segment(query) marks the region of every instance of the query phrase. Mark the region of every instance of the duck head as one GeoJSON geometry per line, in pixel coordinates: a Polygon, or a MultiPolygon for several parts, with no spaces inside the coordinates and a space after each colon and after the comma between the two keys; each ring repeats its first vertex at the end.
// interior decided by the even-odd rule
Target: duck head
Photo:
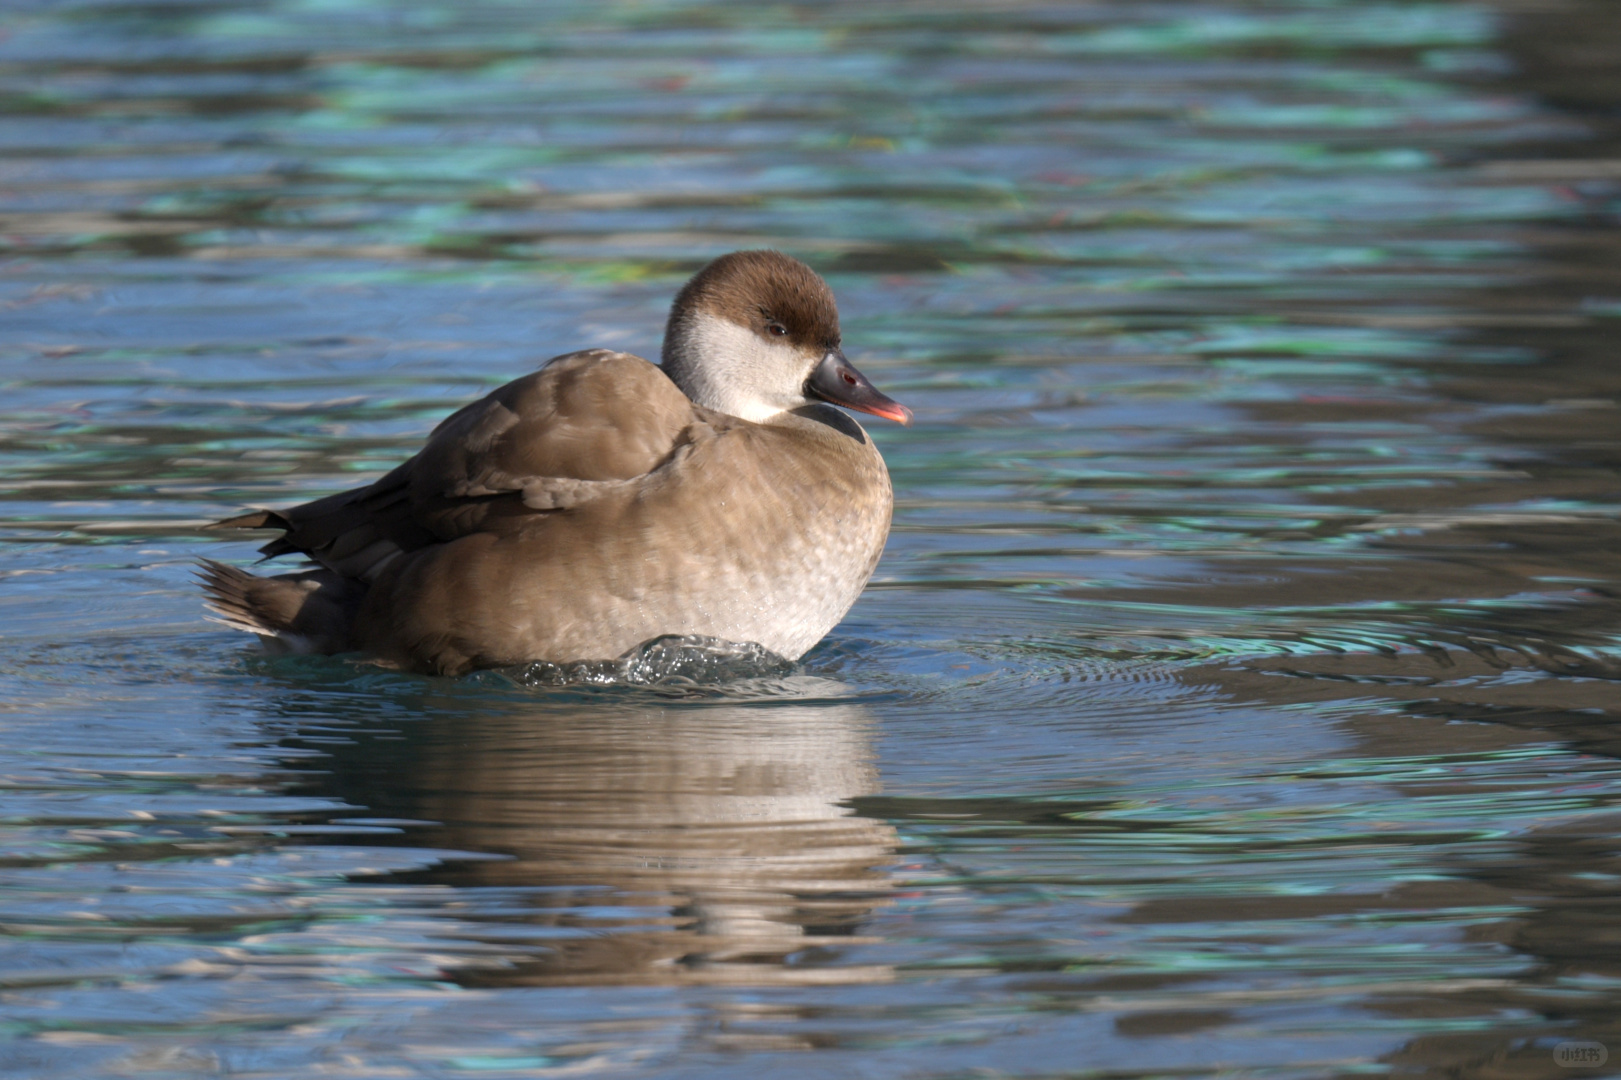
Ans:
{"type": "Polygon", "coordinates": [[[829,286],[807,265],[773,250],[734,252],[711,262],[689,281],[674,300],[662,351],[663,369],[696,404],[760,423],[818,400],[910,424],[911,411],[878,391],[843,355],[836,305],[829,286]]]}

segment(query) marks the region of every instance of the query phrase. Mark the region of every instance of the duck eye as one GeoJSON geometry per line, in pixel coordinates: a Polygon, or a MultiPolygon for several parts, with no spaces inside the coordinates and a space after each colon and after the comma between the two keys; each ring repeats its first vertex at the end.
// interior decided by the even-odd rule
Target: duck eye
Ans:
{"type": "Polygon", "coordinates": [[[767,332],[773,336],[786,336],[788,331],[784,325],[778,322],[767,322],[766,328],[767,332]]]}

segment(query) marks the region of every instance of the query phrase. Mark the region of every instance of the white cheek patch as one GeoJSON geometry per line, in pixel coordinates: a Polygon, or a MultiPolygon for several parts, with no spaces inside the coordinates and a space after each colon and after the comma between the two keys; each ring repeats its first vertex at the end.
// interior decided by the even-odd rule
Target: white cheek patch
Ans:
{"type": "Polygon", "coordinates": [[[806,362],[791,345],[770,343],[748,328],[708,313],[697,314],[686,342],[693,354],[684,388],[697,404],[759,423],[807,403],[803,390],[806,362]]]}

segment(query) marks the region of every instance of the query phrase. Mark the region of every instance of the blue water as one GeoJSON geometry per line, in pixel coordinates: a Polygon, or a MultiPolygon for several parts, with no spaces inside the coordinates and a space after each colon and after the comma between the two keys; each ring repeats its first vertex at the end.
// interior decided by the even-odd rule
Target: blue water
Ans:
{"type": "Polygon", "coordinates": [[[1621,377],[1615,364],[1621,92],[1605,62],[1621,22],[1603,5],[1278,2],[822,4],[80,1],[7,5],[0,18],[0,1074],[23,1077],[1273,1077],[1532,1078],[1615,1074],[1556,1062],[1559,1043],[1594,1042],[1621,1061],[1621,525],[1621,377]],[[366,482],[405,457],[445,412],[565,350],[606,345],[652,355],[674,290],[715,254],[774,245],[816,265],[838,293],[847,352],[918,423],[870,425],[897,485],[896,525],[875,581],[844,623],[796,668],[703,685],[542,687],[492,672],[458,680],[397,676],[351,658],[267,658],[249,637],[206,622],[190,570],[200,555],[248,563],[254,547],[200,528],[247,505],[286,505],[366,482]]]}

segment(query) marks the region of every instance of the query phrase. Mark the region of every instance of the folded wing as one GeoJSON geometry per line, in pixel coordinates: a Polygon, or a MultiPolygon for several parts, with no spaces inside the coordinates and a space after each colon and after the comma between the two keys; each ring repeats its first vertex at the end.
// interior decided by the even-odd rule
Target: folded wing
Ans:
{"type": "Polygon", "coordinates": [[[259,549],[266,558],[298,552],[346,578],[371,580],[397,555],[475,532],[503,532],[539,515],[561,512],[641,478],[683,456],[693,444],[713,435],[728,419],[693,405],[659,368],[636,356],[605,350],[590,350],[558,357],[533,374],[513,381],[451,415],[436,428],[421,452],[372,484],[281,511],[263,510],[219,522],[215,528],[280,528],[285,534],[259,549]]]}

